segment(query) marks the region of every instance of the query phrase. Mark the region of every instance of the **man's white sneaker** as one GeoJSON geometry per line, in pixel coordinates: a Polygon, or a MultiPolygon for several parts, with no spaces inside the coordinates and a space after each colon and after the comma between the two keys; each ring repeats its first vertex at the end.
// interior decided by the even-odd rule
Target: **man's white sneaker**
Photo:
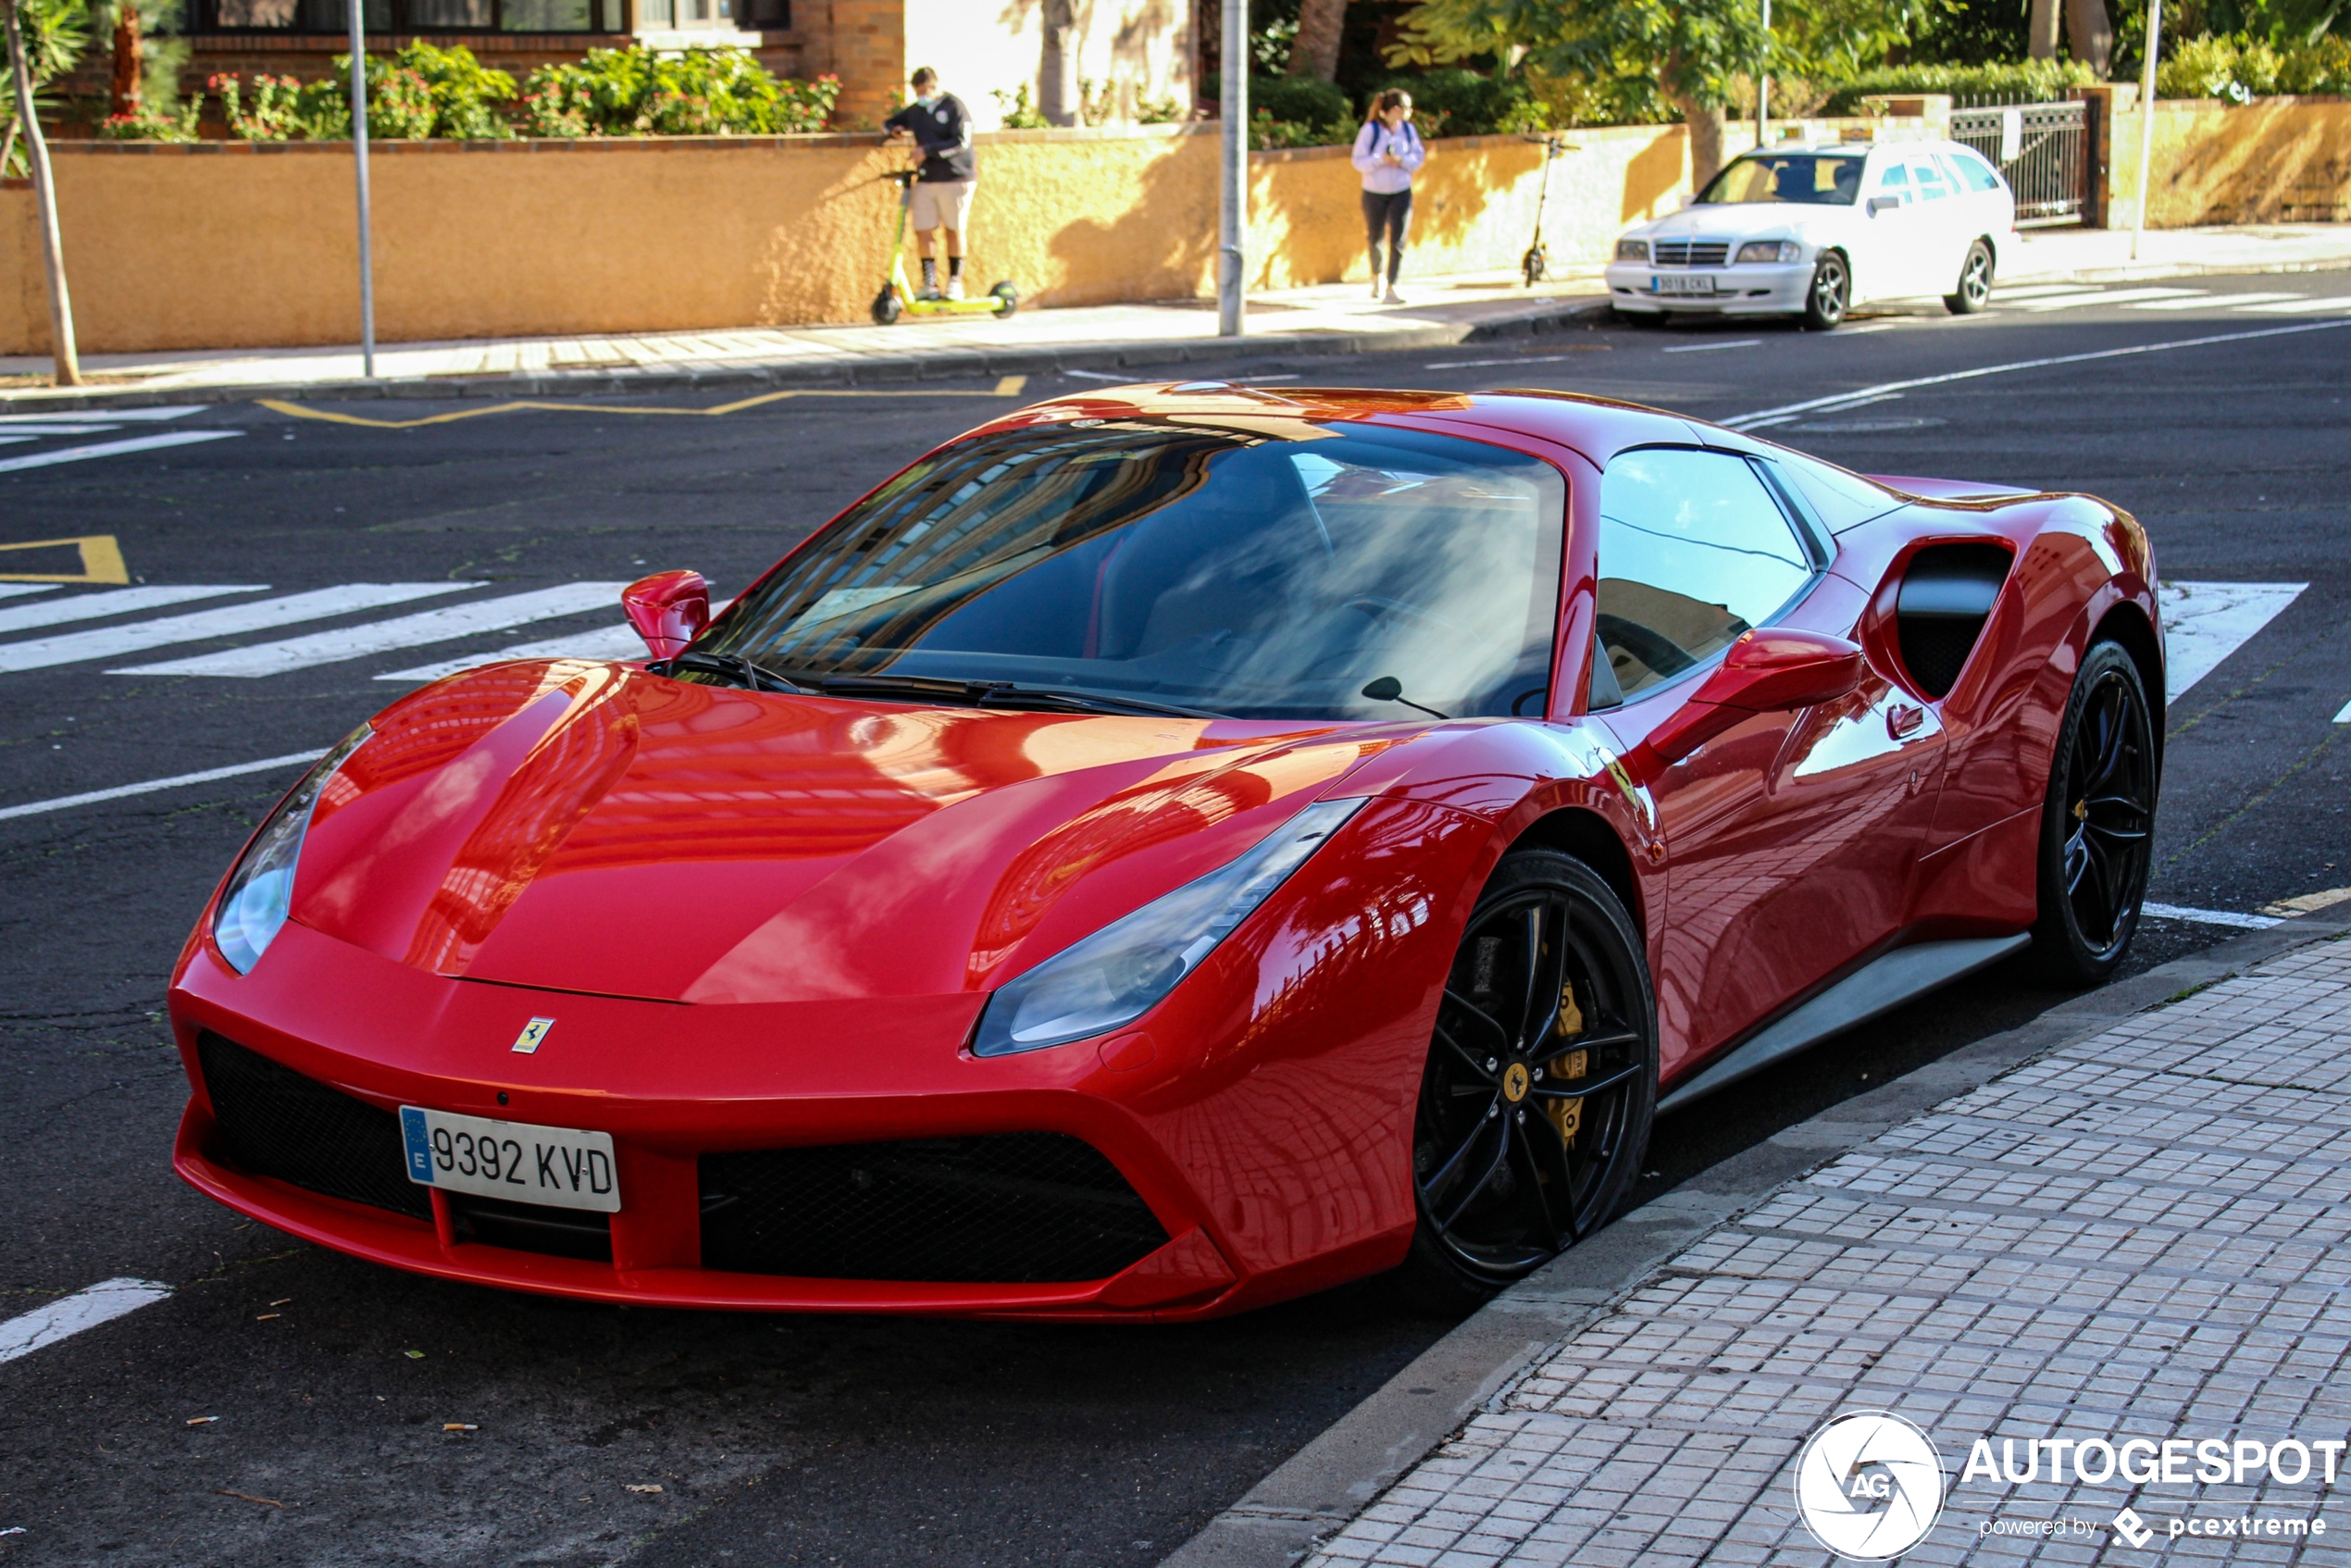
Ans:
{"type": "Polygon", "coordinates": [[[963,301],[965,296],[963,278],[959,277],[952,277],[946,283],[945,298],[950,301],[963,301]]]}
{"type": "Polygon", "coordinates": [[[1385,303],[1393,305],[1399,305],[1407,303],[1406,299],[1391,285],[1387,289],[1385,296],[1385,303]]]}

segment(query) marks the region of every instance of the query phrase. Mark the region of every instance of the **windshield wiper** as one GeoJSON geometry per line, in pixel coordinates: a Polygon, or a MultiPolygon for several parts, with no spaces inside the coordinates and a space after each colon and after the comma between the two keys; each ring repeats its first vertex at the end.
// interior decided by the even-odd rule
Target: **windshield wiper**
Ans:
{"type": "Polygon", "coordinates": [[[902,675],[875,674],[802,677],[803,682],[826,693],[898,695],[965,703],[973,706],[1039,707],[1073,712],[1105,714],[1143,714],[1212,719],[1225,716],[1214,712],[1113,694],[1027,686],[999,680],[969,680],[902,675]]]}
{"type": "Polygon", "coordinates": [[[728,677],[739,685],[753,691],[806,694],[810,689],[773,672],[744,655],[691,651],[678,654],[667,662],[667,670],[673,674],[682,669],[728,677]]]}

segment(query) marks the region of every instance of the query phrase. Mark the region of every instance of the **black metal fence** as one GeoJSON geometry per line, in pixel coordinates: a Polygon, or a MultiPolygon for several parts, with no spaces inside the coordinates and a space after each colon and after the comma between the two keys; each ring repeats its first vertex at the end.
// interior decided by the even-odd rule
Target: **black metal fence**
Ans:
{"type": "Polygon", "coordinates": [[[1953,110],[1950,122],[1950,138],[1978,151],[1997,167],[2015,194],[2019,227],[2075,223],[2084,221],[2093,170],[2090,143],[2089,104],[2079,100],[2017,105],[1987,106],[1953,110]]]}

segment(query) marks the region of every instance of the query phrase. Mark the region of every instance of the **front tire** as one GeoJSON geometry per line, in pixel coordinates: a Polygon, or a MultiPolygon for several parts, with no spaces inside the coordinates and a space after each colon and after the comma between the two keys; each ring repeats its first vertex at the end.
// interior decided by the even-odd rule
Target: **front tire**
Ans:
{"type": "Polygon", "coordinates": [[[2068,984],[2095,985],[2109,977],[2124,957],[2136,928],[2151,862],[2151,839],[2158,784],[2152,714],[2136,664],[2117,642],[2094,642],[2077,673],[2061,721],[2043,813],[2038,858],[2039,918],[2034,929],[2034,949],[2052,977],[2068,984]]]}
{"type": "Polygon", "coordinates": [[[1987,306],[1991,295],[1994,277],[1994,259],[1989,246],[1981,239],[1972,243],[1963,263],[1956,292],[1944,297],[1947,311],[1955,315],[1970,315],[1981,312],[1987,306]]]}
{"type": "Polygon", "coordinates": [[[1851,295],[1851,279],[1848,265],[1840,252],[1827,251],[1819,257],[1807,294],[1802,324],[1809,330],[1829,331],[1841,324],[1848,312],[1851,295]]]}
{"type": "Polygon", "coordinates": [[[1657,1097],[1659,1064],[1653,994],[1640,931],[1607,883],[1581,861],[1551,850],[1525,849],[1505,855],[1470,915],[1440,1002],[1415,1115],[1412,1167],[1419,1222],[1399,1281],[1416,1302],[1437,1311],[1466,1311],[1604,1225],[1632,1188],[1648,1148],[1657,1097]]]}
{"type": "Polygon", "coordinates": [[[887,327],[895,323],[902,313],[902,301],[894,284],[886,284],[873,301],[870,307],[870,316],[876,325],[887,327]]]}
{"type": "Polygon", "coordinates": [[[1018,310],[1020,300],[1016,285],[1009,280],[1001,280],[990,289],[990,296],[997,302],[993,314],[1000,319],[1010,317],[1018,310]]]}

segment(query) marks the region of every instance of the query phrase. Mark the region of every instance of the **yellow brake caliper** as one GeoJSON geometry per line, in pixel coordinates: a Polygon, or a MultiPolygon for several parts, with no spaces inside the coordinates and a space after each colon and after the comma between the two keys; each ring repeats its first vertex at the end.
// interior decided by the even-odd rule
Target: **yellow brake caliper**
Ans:
{"type": "MultiPolygon", "coordinates": [[[[1579,1099],[1546,1099],[1543,1102],[1544,1114],[1551,1120],[1563,1142],[1571,1145],[1579,1129],[1583,1101],[1579,1099]]],[[[1572,1039],[1585,1031],[1585,1022],[1570,982],[1562,987],[1557,1033],[1562,1039],[1572,1039]]],[[[1573,1080],[1586,1076],[1588,1070],[1588,1052],[1577,1049],[1554,1059],[1548,1075],[1557,1079],[1573,1080]]]]}

